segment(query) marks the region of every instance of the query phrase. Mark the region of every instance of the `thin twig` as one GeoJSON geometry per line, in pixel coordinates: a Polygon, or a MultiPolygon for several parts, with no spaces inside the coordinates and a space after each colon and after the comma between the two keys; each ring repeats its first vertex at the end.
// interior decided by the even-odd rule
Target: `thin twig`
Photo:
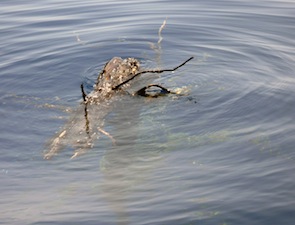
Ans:
{"type": "Polygon", "coordinates": [[[81,40],[79,34],[77,32],[73,31],[73,33],[76,37],[76,41],[82,45],[85,45],[87,43],[85,41],[81,40]]]}
{"type": "Polygon", "coordinates": [[[89,129],[89,123],[88,114],[87,105],[88,105],[86,101],[87,100],[86,97],[87,99],[87,94],[85,93],[83,84],[81,84],[80,88],[81,86],[82,97],[84,101],[84,109],[85,125],[86,132],[89,136],[90,127],[89,129]]]}
{"type": "Polygon", "coordinates": [[[158,43],[158,45],[160,45],[163,39],[161,34],[163,29],[164,29],[165,25],[166,25],[167,17],[166,18],[163,22],[163,23],[159,29],[158,34],[159,38],[158,43]]]}
{"type": "Polygon", "coordinates": [[[81,84],[80,88],[81,86],[82,97],[84,101],[85,102],[86,102],[86,98],[87,94],[85,93],[83,84],[81,84]]]}
{"type": "Polygon", "coordinates": [[[123,82],[112,88],[113,90],[117,90],[119,88],[123,85],[134,79],[136,77],[142,74],[149,73],[159,73],[168,72],[172,72],[183,66],[188,62],[194,58],[195,57],[191,57],[184,62],[178,66],[172,69],[156,70],[148,70],[139,72],[134,75],[130,78],[123,82]]]}
{"type": "Polygon", "coordinates": [[[98,131],[105,135],[111,139],[113,144],[117,143],[116,142],[116,141],[112,136],[111,134],[110,134],[106,131],[99,127],[97,127],[98,131]]]}
{"type": "Polygon", "coordinates": [[[90,122],[88,118],[88,114],[87,105],[89,104],[85,103],[84,106],[84,110],[85,124],[85,130],[88,136],[89,136],[90,132],[90,125],[89,127],[90,122]]]}

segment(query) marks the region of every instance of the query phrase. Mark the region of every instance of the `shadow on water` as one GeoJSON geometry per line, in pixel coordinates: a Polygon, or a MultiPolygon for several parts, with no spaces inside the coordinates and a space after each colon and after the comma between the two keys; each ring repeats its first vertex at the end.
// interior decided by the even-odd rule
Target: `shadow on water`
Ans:
{"type": "Polygon", "coordinates": [[[119,224],[123,225],[128,224],[130,220],[128,212],[129,201],[136,186],[140,185],[144,185],[145,181],[149,179],[149,175],[157,166],[161,160],[161,154],[158,149],[147,146],[137,143],[140,136],[140,131],[138,128],[138,124],[140,124],[140,113],[142,109],[142,101],[138,99],[137,101],[132,100],[126,103],[119,103],[116,108],[116,112],[120,112],[112,117],[111,122],[114,126],[112,130],[117,144],[106,151],[100,163],[100,167],[104,177],[101,187],[102,192],[110,207],[118,218],[119,224]]]}

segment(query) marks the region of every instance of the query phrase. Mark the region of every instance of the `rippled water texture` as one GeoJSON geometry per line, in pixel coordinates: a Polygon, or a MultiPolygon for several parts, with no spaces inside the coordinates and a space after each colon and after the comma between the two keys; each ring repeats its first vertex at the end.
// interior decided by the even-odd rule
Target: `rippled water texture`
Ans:
{"type": "MultiPolygon", "coordinates": [[[[147,1],[77,1],[73,0],[13,1],[1,0],[0,19],[0,107],[1,149],[0,224],[25,225],[49,224],[156,225],[181,225],[210,224],[229,225],[294,224],[295,194],[295,155],[294,150],[295,122],[295,6],[294,1],[198,1],[147,1]],[[84,84],[86,91],[90,92],[103,65],[114,56],[138,58],[144,68],[172,68],[193,55],[195,59],[173,73],[166,73],[162,75],[146,74],[137,80],[137,89],[153,82],[171,89],[184,91],[187,95],[150,99],[128,96],[118,96],[103,122],[104,128],[115,140],[116,144],[103,134],[90,151],[75,159],[70,159],[74,150],[68,147],[50,160],[43,160],[43,154],[47,143],[71,116],[83,121],[83,115],[76,110],[81,101],[80,83],[84,84]],[[158,30],[166,18],[167,22],[162,32],[163,40],[159,43],[158,30]]],[[[105,109],[97,107],[100,114],[105,109]]]]}

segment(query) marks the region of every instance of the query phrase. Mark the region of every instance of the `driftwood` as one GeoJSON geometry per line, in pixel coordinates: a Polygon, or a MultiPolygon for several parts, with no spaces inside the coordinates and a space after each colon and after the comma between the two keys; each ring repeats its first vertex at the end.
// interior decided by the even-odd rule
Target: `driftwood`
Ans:
{"type": "MultiPolygon", "coordinates": [[[[94,142],[99,138],[100,134],[109,137],[115,144],[115,140],[107,131],[103,130],[105,118],[109,113],[113,111],[113,106],[117,105],[116,101],[123,101],[124,97],[124,93],[128,93],[129,88],[132,84],[133,79],[143,74],[152,73],[172,72],[183,66],[188,62],[194,58],[192,57],[173,69],[153,70],[141,70],[139,61],[133,58],[123,59],[119,57],[115,57],[108,62],[107,62],[100,73],[94,86],[94,90],[87,94],[82,83],[80,87],[82,95],[83,102],[74,112],[68,121],[48,142],[45,146],[44,159],[50,159],[66,147],[70,147],[75,150],[71,158],[74,158],[82,154],[83,154],[94,146],[94,142]]],[[[177,94],[158,84],[150,84],[131,94],[136,96],[151,97],[157,97],[169,94],[177,94]],[[153,88],[161,89],[154,93],[153,88]]],[[[156,45],[151,42],[151,47],[157,54],[157,58],[160,58],[161,54],[161,41],[163,40],[161,33],[165,26],[167,18],[166,18],[160,28],[158,33],[159,39],[156,45]]],[[[76,34],[77,42],[83,45],[88,43],[81,40],[78,34],[76,34]]],[[[123,109],[124,110],[123,114],[130,115],[130,110],[128,107],[123,109]]],[[[120,128],[120,123],[115,126],[120,128]]]]}
{"type": "MultiPolygon", "coordinates": [[[[162,86],[158,84],[150,84],[136,91],[134,95],[136,95],[144,97],[150,97],[154,98],[168,94],[177,94],[173,92],[162,86]],[[152,95],[147,93],[147,89],[151,88],[152,87],[156,87],[160,89],[161,91],[156,94],[152,95]]],[[[181,64],[177,66],[172,69],[152,70],[145,70],[138,72],[133,75],[132,73],[125,77],[131,77],[113,87],[112,88],[113,91],[119,90],[121,87],[140,75],[148,73],[155,73],[172,72],[178,69],[183,66],[188,62],[194,58],[192,56],[181,64]]],[[[89,101],[88,100],[87,94],[85,93],[83,84],[80,85],[81,89],[83,101],[85,106],[84,110],[85,124],[85,130],[88,135],[89,135],[90,125],[88,114],[87,106],[89,101]]],[[[99,79],[107,73],[106,68],[108,67],[109,61],[104,67],[104,69],[100,72],[96,86],[99,86],[99,79]]],[[[111,138],[113,143],[115,143],[114,139],[112,137],[109,133],[105,131],[101,128],[98,128],[97,127],[98,131],[111,138]]]]}
{"type": "MultiPolygon", "coordinates": [[[[140,65],[137,59],[131,58],[123,59],[119,57],[113,57],[104,67],[99,75],[93,91],[88,94],[85,92],[83,84],[81,84],[81,89],[83,102],[82,106],[77,109],[75,114],[55,136],[47,144],[47,150],[45,151],[44,158],[49,159],[51,158],[67,146],[69,146],[75,149],[72,159],[84,153],[88,150],[92,148],[96,139],[102,134],[108,137],[115,143],[115,139],[107,131],[103,130],[104,120],[108,113],[112,111],[112,106],[116,101],[120,100],[119,95],[116,94],[117,92],[123,94],[127,92],[128,94],[128,89],[132,84],[133,79],[143,74],[154,73],[172,72],[183,66],[193,58],[193,56],[181,64],[172,69],[154,70],[140,70],[140,65]]],[[[148,97],[156,97],[168,94],[176,94],[159,84],[150,84],[135,92],[133,95],[148,97]],[[157,88],[161,90],[158,94],[152,95],[148,92],[150,88],[157,88]]]]}
{"type": "MultiPolygon", "coordinates": [[[[140,75],[148,73],[155,73],[172,72],[176,71],[178,69],[183,66],[188,62],[192,60],[195,57],[191,57],[185,61],[181,64],[172,69],[152,70],[145,70],[138,72],[133,75],[132,73],[127,76],[128,77],[131,77],[124,81],[116,85],[111,88],[114,92],[115,91],[121,88],[121,87],[140,75]]],[[[145,97],[158,97],[156,96],[151,96],[146,93],[146,90],[151,87],[157,87],[161,89],[163,91],[159,94],[161,95],[165,94],[174,93],[165,88],[158,84],[151,84],[149,85],[144,87],[139,90],[134,94],[137,95],[145,97]]],[[[87,103],[87,94],[85,93],[83,84],[81,84],[81,88],[82,96],[84,103],[87,103]]],[[[98,79],[106,73],[105,67],[109,64],[107,63],[104,68],[100,73],[98,77],[98,79]]],[[[98,85],[99,82],[98,81],[96,85],[98,85]]]]}

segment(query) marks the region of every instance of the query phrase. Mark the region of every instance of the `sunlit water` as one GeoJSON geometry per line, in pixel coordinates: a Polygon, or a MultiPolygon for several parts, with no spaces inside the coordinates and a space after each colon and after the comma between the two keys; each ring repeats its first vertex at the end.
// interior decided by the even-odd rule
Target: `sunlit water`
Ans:
{"type": "MultiPolygon", "coordinates": [[[[295,155],[294,150],[295,122],[295,5],[293,1],[139,1],[45,1],[12,1],[2,0],[0,12],[0,77],[1,153],[0,224],[135,224],[172,225],[219,224],[228,225],[295,224],[295,155]],[[140,60],[144,68],[172,68],[191,56],[196,58],[175,72],[153,77],[152,81],[173,89],[181,88],[187,91],[188,95],[177,97],[173,96],[151,99],[124,97],[116,103],[113,110],[106,119],[104,129],[117,140],[116,146],[107,136],[102,136],[91,150],[82,156],[71,160],[73,150],[68,148],[49,161],[43,159],[44,145],[66,121],[71,114],[67,112],[78,106],[81,100],[80,84],[84,83],[89,93],[103,64],[114,56],[134,57],[140,60]],[[167,23],[162,33],[163,41],[158,45],[158,30],[167,17],[167,23]]],[[[148,79],[142,77],[142,86],[147,85],[148,79]]]]}

